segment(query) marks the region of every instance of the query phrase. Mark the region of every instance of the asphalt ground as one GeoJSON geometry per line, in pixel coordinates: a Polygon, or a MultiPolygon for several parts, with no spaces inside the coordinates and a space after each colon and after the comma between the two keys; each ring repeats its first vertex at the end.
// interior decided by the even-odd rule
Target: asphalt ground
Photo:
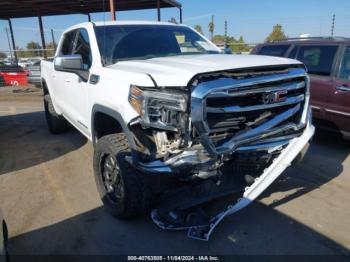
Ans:
{"type": "Polygon", "coordinates": [[[245,209],[226,219],[217,228],[209,242],[204,242],[188,239],[185,232],[165,232],[156,227],[148,215],[131,221],[119,221],[104,211],[95,186],[92,168],[92,158],[93,146],[83,136],[73,129],[63,135],[51,135],[47,129],[44,116],[41,91],[34,88],[29,89],[0,87],[0,207],[5,215],[9,229],[9,254],[14,258],[19,255],[205,255],[337,255],[337,259],[348,260],[350,253],[350,142],[330,133],[317,131],[309,152],[300,166],[290,168],[255,202],[245,209]]]}

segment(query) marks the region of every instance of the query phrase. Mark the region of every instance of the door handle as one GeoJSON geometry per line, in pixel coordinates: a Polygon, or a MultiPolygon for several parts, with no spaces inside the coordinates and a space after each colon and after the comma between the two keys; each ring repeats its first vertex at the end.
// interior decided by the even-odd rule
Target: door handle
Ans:
{"type": "Polygon", "coordinates": [[[337,86],[336,89],[337,91],[341,91],[350,92],[350,87],[346,86],[337,86]]]}
{"type": "Polygon", "coordinates": [[[65,82],[70,83],[71,81],[68,77],[67,79],[66,77],[65,82]]]}

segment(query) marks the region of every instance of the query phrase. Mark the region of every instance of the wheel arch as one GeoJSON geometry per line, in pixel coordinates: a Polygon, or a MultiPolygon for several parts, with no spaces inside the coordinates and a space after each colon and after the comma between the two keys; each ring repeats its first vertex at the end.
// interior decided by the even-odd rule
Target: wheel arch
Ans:
{"type": "Polygon", "coordinates": [[[133,151],[137,148],[132,134],[127,124],[120,113],[110,108],[97,104],[93,106],[91,120],[91,130],[93,146],[97,143],[98,139],[103,136],[115,133],[119,133],[123,132],[126,136],[128,140],[130,146],[133,151]],[[108,122],[113,121],[115,122],[108,122]]]}
{"type": "Polygon", "coordinates": [[[45,79],[43,78],[41,78],[41,85],[43,90],[43,94],[45,95],[49,94],[49,92],[47,84],[45,79]]]}

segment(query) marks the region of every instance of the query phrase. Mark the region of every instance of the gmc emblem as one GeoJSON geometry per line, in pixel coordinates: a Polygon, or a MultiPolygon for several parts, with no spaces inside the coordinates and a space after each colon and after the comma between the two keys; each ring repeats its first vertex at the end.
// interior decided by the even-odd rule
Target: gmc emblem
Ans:
{"type": "Polygon", "coordinates": [[[284,91],[279,91],[271,93],[266,93],[262,95],[262,102],[265,104],[270,104],[282,102],[286,100],[287,90],[282,90],[284,91]]]}

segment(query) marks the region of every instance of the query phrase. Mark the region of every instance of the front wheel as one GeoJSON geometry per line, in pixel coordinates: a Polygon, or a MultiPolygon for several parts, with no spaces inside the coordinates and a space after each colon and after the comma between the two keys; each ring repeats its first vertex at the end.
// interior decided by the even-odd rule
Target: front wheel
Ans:
{"type": "Polygon", "coordinates": [[[124,134],[120,133],[105,136],[99,139],[95,147],[94,158],[94,173],[98,191],[104,204],[108,211],[118,218],[124,219],[134,217],[142,214],[149,209],[151,204],[149,192],[145,182],[145,178],[126,161],[125,157],[131,154],[127,138],[124,134]]]}

